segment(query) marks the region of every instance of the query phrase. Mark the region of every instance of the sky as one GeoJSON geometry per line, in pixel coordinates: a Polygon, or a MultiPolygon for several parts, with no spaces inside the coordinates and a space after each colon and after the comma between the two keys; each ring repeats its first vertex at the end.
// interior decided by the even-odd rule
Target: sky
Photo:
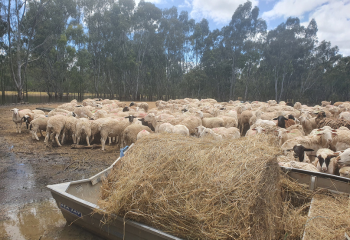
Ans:
{"type": "MultiPolygon", "coordinates": [[[[253,6],[258,6],[260,10],[260,17],[267,21],[268,30],[274,29],[281,23],[286,21],[288,17],[299,17],[301,24],[305,26],[314,18],[318,26],[318,39],[320,43],[323,40],[330,41],[333,46],[338,46],[340,54],[344,56],[350,56],[350,0],[251,0],[253,6]]],[[[224,26],[228,25],[235,10],[240,4],[244,4],[247,0],[145,0],[154,3],[159,9],[170,8],[173,6],[177,7],[179,13],[182,11],[187,11],[190,17],[199,22],[202,18],[206,18],[209,22],[210,30],[220,29],[224,26]]],[[[136,3],[140,2],[137,0],[136,3]]]]}

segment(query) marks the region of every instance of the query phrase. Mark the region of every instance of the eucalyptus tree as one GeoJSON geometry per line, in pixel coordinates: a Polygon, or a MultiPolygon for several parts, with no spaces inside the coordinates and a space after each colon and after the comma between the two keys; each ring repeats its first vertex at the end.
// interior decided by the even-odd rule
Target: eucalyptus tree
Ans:
{"type": "Polygon", "coordinates": [[[241,70],[245,64],[244,58],[245,53],[243,49],[247,40],[253,40],[257,38],[260,34],[264,34],[266,31],[266,24],[264,20],[258,18],[259,12],[259,8],[257,7],[252,8],[252,4],[249,0],[244,4],[239,6],[234,13],[230,22],[229,25],[223,28],[223,43],[225,47],[226,51],[225,58],[231,62],[231,69],[229,89],[229,99],[234,99],[235,90],[236,82],[238,76],[241,70]]]}

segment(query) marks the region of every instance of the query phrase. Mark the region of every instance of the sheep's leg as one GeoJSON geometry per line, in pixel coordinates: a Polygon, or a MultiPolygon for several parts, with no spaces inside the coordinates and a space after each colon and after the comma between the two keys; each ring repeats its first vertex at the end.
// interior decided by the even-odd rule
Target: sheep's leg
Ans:
{"type": "Polygon", "coordinates": [[[112,139],[111,137],[107,137],[109,138],[109,145],[111,145],[112,139]]]}
{"type": "Polygon", "coordinates": [[[79,145],[80,139],[80,135],[78,135],[76,140],[76,144],[79,145]]]}
{"type": "Polygon", "coordinates": [[[72,134],[73,143],[76,144],[76,135],[74,134],[72,134]]]}
{"type": "Polygon", "coordinates": [[[49,139],[50,134],[50,130],[48,128],[46,131],[46,134],[44,142],[45,143],[47,144],[49,139]]]}
{"type": "Polygon", "coordinates": [[[55,140],[54,135],[56,134],[52,133],[51,132],[50,137],[53,143],[55,140]]]}
{"type": "MultiPolygon", "coordinates": [[[[43,137],[42,130],[39,130],[41,135],[41,137],[43,137]]],[[[37,132],[37,131],[36,130],[36,132],[37,132]]]]}
{"type": "Polygon", "coordinates": [[[102,136],[101,139],[102,150],[104,150],[105,146],[106,138],[105,140],[102,136]]]}
{"type": "Polygon", "coordinates": [[[94,134],[93,136],[92,134],[90,143],[92,143],[94,140],[94,134]]]}
{"type": "Polygon", "coordinates": [[[88,135],[87,137],[86,135],[86,141],[88,145],[89,146],[90,146],[89,139],[88,135]]]}
{"type": "Polygon", "coordinates": [[[55,138],[57,144],[59,144],[57,145],[61,147],[61,145],[58,139],[59,135],[59,133],[56,133],[55,138]]]}
{"type": "MultiPolygon", "coordinates": [[[[37,140],[39,141],[39,139],[37,135],[37,130],[33,131],[33,132],[36,139],[37,140]]],[[[43,137],[42,133],[41,134],[43,137]]],[[[41,130],[40,131],[41,133],[41,130]]]]}
{"type": "Polygon", "coordinates": [[[61,141],[63,145],[64,143],[65,137],[65,133],[63,131],[61,141]]]}
{"type": "Polygon", "coordinates": [[[19,133],[21,133],[21,128],[22,122],[20,122],[19,124],[18,122],[19,128],[19,133]]]}

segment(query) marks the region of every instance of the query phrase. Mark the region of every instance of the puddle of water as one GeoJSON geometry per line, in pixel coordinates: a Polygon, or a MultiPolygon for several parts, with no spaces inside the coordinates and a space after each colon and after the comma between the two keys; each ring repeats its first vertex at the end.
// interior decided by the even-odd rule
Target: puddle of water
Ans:
{"type": "Polygon", "coordinates": [[[63,239],[67,240],[84,239],[101,239],[96,236],[89,233],[77,226],[73,225],[69,226],[58,208],[54,199],[51,199],[40,202],[25,204],[21,206],[11,205],[5,205],[1,206],[0,219],[0,239],[13,240],[17,240],[38,239],[42,240],[63,239]]]}

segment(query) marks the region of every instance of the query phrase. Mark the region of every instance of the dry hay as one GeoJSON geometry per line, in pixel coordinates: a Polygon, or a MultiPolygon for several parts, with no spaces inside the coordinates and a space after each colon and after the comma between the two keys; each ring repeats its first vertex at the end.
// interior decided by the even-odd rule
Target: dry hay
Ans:
{"type": "Polygon", "coordinates": [[[181,238],[191,239],[278,239],[285,234],[281,223],[282,203],[280,182],[280,171],[275,157],[280,151],[274,137],[263,135],[243,138],[232,141],[225,141],[217,142],[204,139],[191,138],[174,135],[162,135],[152,134],[138,141],[122,160],[122,164],[113,170],[102,186],[102,200],[98,202],[103,212],[107,213],[106,217],[110,220],[116,215],[144,223],[181,238]]]}
{"type": "Polygon", "coordinates": [[[310,205],[310,202],[315,193],[315,192],[309,190],[307,185],[299,184],[296,180],[292,179],[287,176],[283,176],[280,182],[282,189],[282,198],[283,202],[281,206],[282,206],[282,212],[281,223],[283,224],[283,228],[284,234],[283,239],[301,239],[304,231],[304,226],[307,219],[307,216],[310,205]]]}
{"type": "Polygon", "coordinates": [[[347,195],[330,194],[326,195],[317,194],[313,199],[310,211],[309,217],[305,225],[305,233],[304,240],[315,239],[337,239],[341,240],[345,239],[344,235],[345,233],[350,234],[350,205],[349,196],[347,195]]]}

